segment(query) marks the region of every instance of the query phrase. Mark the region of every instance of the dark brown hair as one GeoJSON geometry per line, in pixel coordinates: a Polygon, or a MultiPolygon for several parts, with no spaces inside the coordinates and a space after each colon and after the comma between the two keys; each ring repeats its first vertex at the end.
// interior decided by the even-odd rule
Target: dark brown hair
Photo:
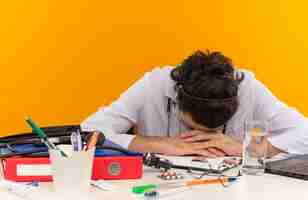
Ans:
{"type": "Polygon", "coordinates": [[[196,51],[171,72],[171,77],[176,83],[177,98],[179,109],[185,113],[189,113],[194,121],[209,128],[215,128],[225,124],[233,116],[237,109],[238,105],[238,100],[237,96],[239,83],[242,79],[238,80],[234,75],[234,68],[231,60],[219,52],[212,52],[208,51],[205,53],[201,51],[196,51]]]}

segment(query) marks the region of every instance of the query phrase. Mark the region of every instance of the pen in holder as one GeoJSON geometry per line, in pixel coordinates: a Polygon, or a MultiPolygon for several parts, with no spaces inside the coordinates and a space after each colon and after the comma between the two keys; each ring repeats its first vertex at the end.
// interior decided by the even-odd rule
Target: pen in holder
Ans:
{"type": "Polygon", "coordinates": [[[63,157],[58,151],[54,149],[50,149],[49,152],[51,164],[51,168],[53,177],[53,185],[56,193],[62,196],[69,195],[70,199],[72,196],[79,198],[82,196],[89,194],[90,185],[92,173],[93,160],[94,156],[95,148],[92,148],[87,151],[72,151],[68,157],[63,157]]]}

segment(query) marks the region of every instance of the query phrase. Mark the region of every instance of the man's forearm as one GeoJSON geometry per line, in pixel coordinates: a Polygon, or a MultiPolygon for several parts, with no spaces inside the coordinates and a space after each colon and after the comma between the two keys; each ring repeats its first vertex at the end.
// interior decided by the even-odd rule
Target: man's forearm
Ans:
{"type": "Polygon", "coordinates": [[[154,136],[145,136],[137,135],[128,146],[128,149],[131,150],[139,152],[143,152],[160,153],[165,153],[165,150],[164,152],[167,142],[166,144],[166,140],[169,138],[154,136]]]}
{"type": "Polygon", "coordinates": [[[288,153],[282,150],[277,148],[270,143],[268,139],[264,139],[261,144],[255,144],[252,146],[251,147],[255,153],[257,153],[259,155],[266,155],[266,157],[270,158],[280,153],[288,153]]]}
{"type": "Polygon", "coordinates": [[[274,146],[267,140],[266,139],[267,145],[267,157],[271,157],[270,158],[280,153],[288,153],[284,151],[280,149],[279,149],[274,146]]]}

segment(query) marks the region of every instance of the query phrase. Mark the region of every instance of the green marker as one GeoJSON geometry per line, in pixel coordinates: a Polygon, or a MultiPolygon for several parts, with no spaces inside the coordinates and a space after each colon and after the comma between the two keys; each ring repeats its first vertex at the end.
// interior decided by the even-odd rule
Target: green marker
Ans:
{"type": "Polygon", "coordinates": [[[67,156],[64,152],[51,142],[48,140],[48,136],[45,134],[43,130],[38,127],[30,117],[28,117],[27,116],[26,121],[31,127],[34,133],[36,133],[41,140],[42,138],[42,140],[48,148],[48,149],[52,149],[59,150],[62,156],[67,157],[67,156]]]}
{"type": "Polygon", "coordinates": [[[147,191],[157,189],[159,186],[156,184],[148,184],[146,185],[136,186],[132,188],[132,192],[136,194],[142,194],[146,192],[147,191]]]}

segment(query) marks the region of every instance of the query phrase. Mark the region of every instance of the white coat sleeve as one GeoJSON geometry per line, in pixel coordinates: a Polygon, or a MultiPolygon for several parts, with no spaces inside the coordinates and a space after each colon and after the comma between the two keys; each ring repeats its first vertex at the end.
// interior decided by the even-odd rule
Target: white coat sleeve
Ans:
{"type": "Polygon", "coordinates": [[[126,134],[128,130],[134,126],[137,122],[138,118],[138,113],[142,108],[145,102],[146,95],[147,89],[147,84],[149,73],[146,73],[143,78],[142,78],[136,82],[127,90],[114,102],[110,106],[101,108],[95,113],[91,115],[87,118],[81,123],[81,128],[86,131],[97,130],[103,132],[107,138],[113,142],[118,144],[125,148],[127,148],[135,136],[126,134]]]}
{"type": "Polygon", "coordinates": [[[254,120],[260,120],[267,121],[269,126],[269,135],[268,139],[271,144],[276,147],[289,153],[294,154],[308,154],[308,123],[307,119],[296,110],[289,107],[280,101],[259,81],[255,80],[254,84],[252,88],[254,91],[254,97],[255,101],[254,106],[254,120]]]}

